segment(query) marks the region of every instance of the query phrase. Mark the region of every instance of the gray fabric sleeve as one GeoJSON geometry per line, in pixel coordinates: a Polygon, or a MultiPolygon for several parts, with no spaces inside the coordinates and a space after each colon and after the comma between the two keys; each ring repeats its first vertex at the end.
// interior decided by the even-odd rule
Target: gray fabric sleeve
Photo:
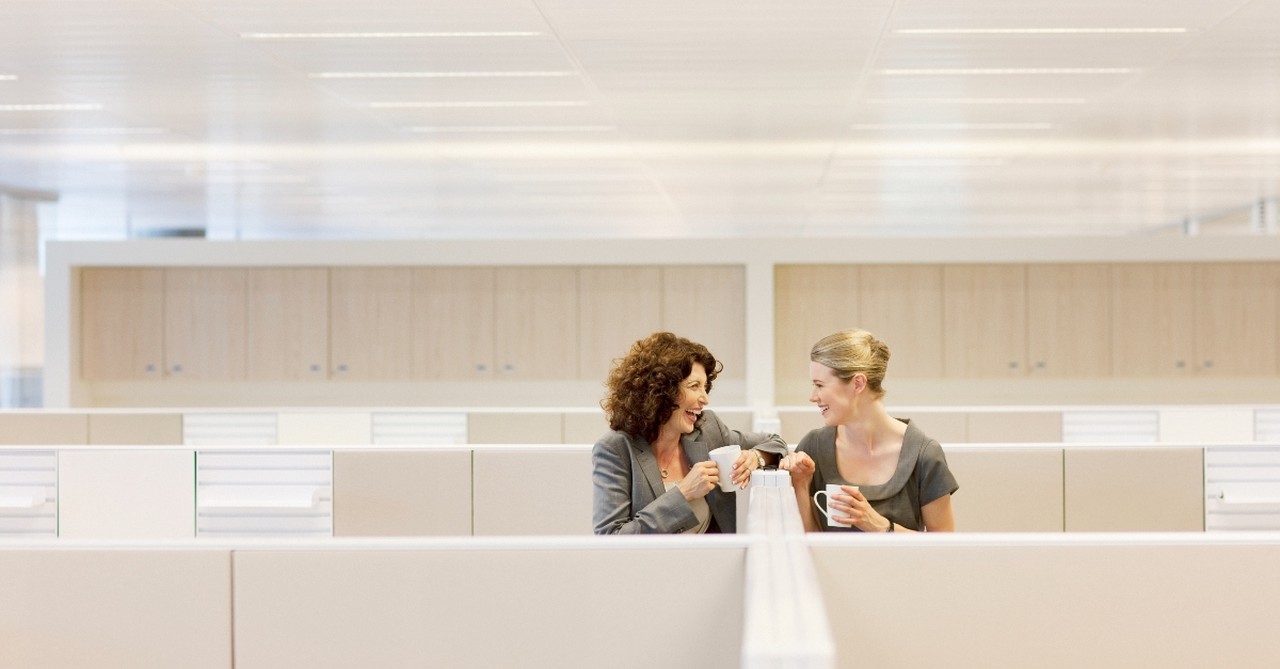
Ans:
{"type": "Polygon", "coordinates": [[[919,494],[920,505],[923,506],[944,496],[954,494],[958,489],[958,483],[949,468],[942,448],[936,440],[930,440],[923,448],[917,463],[917,470],[920,489],[919,494]]]}

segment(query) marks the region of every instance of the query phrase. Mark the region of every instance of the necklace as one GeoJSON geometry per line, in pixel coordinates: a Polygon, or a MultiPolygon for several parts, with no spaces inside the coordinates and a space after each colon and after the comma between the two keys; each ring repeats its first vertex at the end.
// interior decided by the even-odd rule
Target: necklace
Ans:
{"type": "MultiPolygon", "coordinates": [[[[672,458],[667,458],[669,460],[664,467],[661,462],[659,462],[660,468],[660,472],[663,479],[667,479],[669,469],[671,466],[671,462],[672,458]]],[[[678,448],[673,450],[673,454],[678,458],[679,450],[678,448]]]]}

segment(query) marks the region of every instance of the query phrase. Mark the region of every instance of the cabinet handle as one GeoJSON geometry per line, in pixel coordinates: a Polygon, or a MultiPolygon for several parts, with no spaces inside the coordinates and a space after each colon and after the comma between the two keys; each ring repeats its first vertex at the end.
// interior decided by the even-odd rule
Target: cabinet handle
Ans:
{"type": "Polygon", "coordinates": [[[157,365],[149,363],[144,366],[144,371],[149,374],[154,374],[157,370],[157,365]]]}
{"type": "Polygon", "coordinates": [[[1020,364],[1016,361],[1010,361],[1008,367],[1012,370],[1018,369],[1019,365],[1020,364]]]}
{"type": "Polygon", "coordinates": [[[475,365],[475,371],[482,373],[487,371],[487,365],[482,363],[475,365]]]}
{"type": "Polygon", "coordinates": [[[183,366],[180,362],[171,366],[170,371],[172,373],[181,373],[183,370],[183,366]]]}
{"type": "Polygon", "coordinates": [[[309,371],[313,373],[319,373],[321,370],[321,366],[318,364],[309,364],[309,371]]]}
{"type": "Polygon", "coordinates": [[[1045,369],[1046,365],[1047,364],[1043,361],[1037,361],[1035,364],[1035,368],[1038,369],[1045,369]]]}
{"type": "Polygon", "coordinates": [[[514,366],[510,363],[505,363],[503,366],[503,373],[509,373],[514,371],[514,366]]]}
{"type": "Polygon", "coordinates": [[[1178,360],[1174,363],[1175,368],[1182,369],[1186,367],[1186,362],[1183,360],[1178,360]]]}
{"type": "Polygon", "coordinates": [[[348,366],[345,364],[338,364],[336,367],[336,373],[344,373],[348,370],[348,366]]]}
{"type": "Polygon", "coordinates": [[[1214,367],[1214,361],[1212,360],[1206,360],[1203,364],[1204,369],[1205,368],[1210,368],[1214,367]]]}

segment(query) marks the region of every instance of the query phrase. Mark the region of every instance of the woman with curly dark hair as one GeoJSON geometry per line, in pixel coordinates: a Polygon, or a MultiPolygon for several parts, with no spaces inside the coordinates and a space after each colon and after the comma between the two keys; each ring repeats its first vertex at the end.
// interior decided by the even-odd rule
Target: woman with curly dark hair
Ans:
{"type": "Polygon", "coordinates": [[[593,521],[595,534],[681,533],[736,532],[736,500],[734,494],[720,490],[720,477],[728,477],[740,488],[745,488],[753,471],[787,453],[786,443],[778,435],[740,432],[726,427],[712,411],[705,410],[712,384],[723,367],[705,346],[664,331],[635,342],[626,356],[616,361],[607,381],[608,395],[602,402],[611,430],[593,446],[593,521]],[[724,445],[740,445],[743,449],[731,472],[721,472],[709,456],[710,451],[724,445]]]}

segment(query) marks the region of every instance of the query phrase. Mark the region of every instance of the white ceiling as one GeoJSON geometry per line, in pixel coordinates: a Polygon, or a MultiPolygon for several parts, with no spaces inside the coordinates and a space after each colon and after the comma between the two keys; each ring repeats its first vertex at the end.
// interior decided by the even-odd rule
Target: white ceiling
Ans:
{"type": "Polygon", "coordinates": [[[1250,207],[1280,190],[1280,0],[650,0],[3,0],[0,4],[0,189],[58,196],[56,237],[109,237],[202,229],[212,238],[569,238],[986,235],[1118,235],[1181,232],[1189,219],[1204,232],[1227,222],[1248,233],[1250,207]],[[30,105],[81,105],[70,109],[30,109],[30,105]]]}

